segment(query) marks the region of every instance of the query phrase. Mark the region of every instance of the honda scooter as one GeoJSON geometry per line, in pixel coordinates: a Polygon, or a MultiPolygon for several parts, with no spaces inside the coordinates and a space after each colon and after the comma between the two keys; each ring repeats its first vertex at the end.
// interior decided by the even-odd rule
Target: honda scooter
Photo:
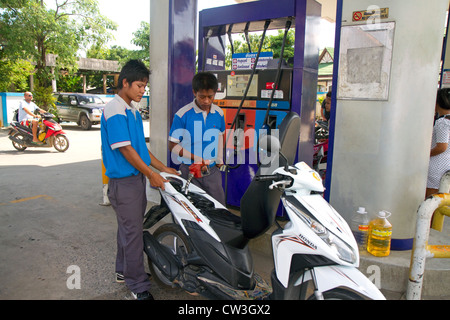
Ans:
{"type": "Polygon", "coordinates": [[[65,152],[69,147],[69,141],[60,124],[53,120],[54,115],[50,113],[44,113],[39,120],[38,127],[37,136],[42,144],[33,144],[33,135],[32,130],[30,127],[22,125],[17,121],[12,121],[10,125],[12,127],[9,133],[9,137],[15,149],[19,151],[23,151],[30,147],[43,148],[49,148],[54,147],[59,152],[65,152]]]}
{"type": "Polygon", "coordinates": [[[275,159],[267,165],[261,165],[253,180],[241,200],[241,217],[235,215],[201,189],[190,183],[193,175],[187,180],[175,175],[160,173],[169,182],[165,184],[165,191],[160,189],[161,205],[151,208],[144,219],[144,249],[148,257],[149,267],[155,281],[164,286],[173,288],[180,287],[192,294],[200,294],[211,299],[272,299],[277,300],[322,299],[385,299],[375,285],[357,269],[359,262],[359,254],[357,244],[347,223],[322,196],[324,189],[320,176],[305,163],[289,164],[294,158],[284,156],[283,150],[292,150],[292,143],[298,142],[299,116],[291,112],[280,126],[279,139],[269,135],[260,138],[259,147],[275,159]],[[249,246],[249,241],[262,235],[274,224],[280,200],[290,220],[284,227],[280,226],[272,235],[273,258],[275,267],[271,275],[271,286],[255,272],[249,246]],[[154,225],[170,214],[173,220],[164,219],[158,228],[154,225]],[[277,162],[282,165],[272,169],[277,162]]]}

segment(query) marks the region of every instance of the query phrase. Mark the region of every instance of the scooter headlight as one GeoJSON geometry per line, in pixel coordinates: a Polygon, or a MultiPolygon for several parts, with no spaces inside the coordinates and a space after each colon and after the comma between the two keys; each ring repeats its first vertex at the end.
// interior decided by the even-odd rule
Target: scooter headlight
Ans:
{"type": "Polygon", "coordinates": [[[330,234],[330,235],[327,239],[323,239],[335,252],[340,259],[349,263],[354,264],[357,262],[357,258],[352,249],[344,242],[339,238],[336,236],[332,234],[330,234]]]}
{"type": "Polygon", "coordinates": [[[320,223],[311,217],[300,210],[290,202],[283,198],[282,200],[285,206],[289,208],[306,224],[321,238],[323,239],[328,238],[329,234],[328,230],[320,223]]]}
{"type": "Polygon", "coordinates": [[[357,258],[352,249],[343,241],[338,237],[328,231],[321,223],[317,221],[309,215],[303,212],[290,202],[283,198],[282,200],[285,206],[289,208],[306,224],[332,249],[341,260],[354,264],[357,262],[357,258]]]}

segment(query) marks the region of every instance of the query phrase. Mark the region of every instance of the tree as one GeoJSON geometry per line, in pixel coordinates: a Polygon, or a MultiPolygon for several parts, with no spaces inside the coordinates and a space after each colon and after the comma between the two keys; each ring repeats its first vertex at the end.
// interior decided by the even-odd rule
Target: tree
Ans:
{"type": "Polygon", "coordinates": [[[112,47],[108,48],[103,45],[94,45],[88,50],[86,54],[87,58],[119,61],[119,65],[124,66],[127,61],[131,59],[135,59],[136,51],[130,50],[124,47],[113,45],[112,47]]]}
{"type": "Polygon", "coordinates": [[[130,50],[126,48],[120,46],[114,45],[110,48],[108,48],[103,44],[95,44],[88,50],[87,55],[88,58],[92,58],[110,60],[118,60],[120,65],[125,65],[126,62],[131,59],[138,59],[143,61],[149,67],[149,49],[150,45],[149,41],[150,33],[150,25],[148,22],[142,21],[139,29],[133,32],[133,38],[131,41],[134,45],[141,48],[140,50],[130,50]]]}
{"type": "MultiPolygon", "coordinates": [[[[280,56],[285,30],[278,30],[278,35],[269,35],[268,47],[273,51],[274,55],[274,59],[280,58],[280,56]]],[[[287,61],[294,56],[295,50],[295,31],[296,30],[292,29],[288,32],[285,45],[283,58],[287,61]]]]}
{"type": "MultiPolygon", "coordinates": [[[[141,59],[149,68],[149,49],[150,25],[148,22],[142,21],[139,29],[133,33],[134,37],[131,42],[142,49],[140,50],[130,50],[120,46],[114,45],[110,48],[108,48],[103,44],[96,44],[89,49],[86,56],[89,58],[119,61],[119,65],[124,66],[129,59],[141,59]]],[[[87,73],[88,78],[88,82],[91,86],[100,87],[103,85],[103,77],[101,73],[92,71],[87,73]]],[[[107,78],[107,86],[113,87],[114,85],[113,79],[107,78]]]]}
{"type": "Polygon", "coordinates": [[[56,68],[71,71],[77,68],[77,54],[78,50],[87,48],[91,43],[105,43],[112,37],[108,30],[115,30],[117,27],[115,23],[100,14],[97,0],[55,0],[54,6],[48,9],[43,0],[0,0],[0,27],[0,41],[4,57],[13,61],[20,59],[28,60],[36,63],[36,80],[38,85],[42,87],[49,87],[53,76],[46,63],[47,55],[52,54],[56,56],[56,68]]]}
{"type": "MultiPolygon", "coordinates": [[[[130,59],[135,55],[133,51],[120,46],[113,45],[111,48],[108,48],[103,45],[98,44],[93,46],[88,50],[86,54],[87,58],[99,59],[108,60],[114,60],[119,61],[119,65],[123,66],[130,59]]],[[[87,78],[88,85],[92,87],[99,88],[103,86],[103,73],[96,71],[89,71],[84,73],[87,78]]],[[[115,87],[114,81],[111,77],[107,77],[107,87],[115,87]]]]}
{"type": "Polygon", "coordinates": [[[3,59],[0,51],[0,92],[13,92],[18,91],[22,92],[27,91],[29,87],[27,80],[28,77],[32,72],[34,68],[30,62],[23,60],[11,61],[7,59],[3,59]]]}
{"type": "Polygon", "coordinates": [[[132,41],[133,44],[139,47],[141,47],[141,50],[135,51],[135,58],[142,60],[146,65],[148,68],[150,63],[149,61],[150,39],[150,25],[148,22],[142,21],[141,24],[140,28],[135,32],[133,34],[134,37],[132,41]]]}

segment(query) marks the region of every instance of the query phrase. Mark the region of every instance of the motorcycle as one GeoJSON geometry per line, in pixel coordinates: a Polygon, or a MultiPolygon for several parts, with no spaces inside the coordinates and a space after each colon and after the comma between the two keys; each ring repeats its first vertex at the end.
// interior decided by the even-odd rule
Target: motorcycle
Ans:
{"type": "Polygon", "coordinates": [[[34,144],[32,130],[30,127],[21,125],[19,121],[12,121],[10,125],[12,127],[9,133],[9,138],[12,142],[12,144],[16,150],[23,151],[30,147],[45,148],[49,148],[54,147],[59,152],[65,152],[69,147],[69,141],[60,124],[53,120],[54,115],[50,113],[44,113],[39,120],[38,125],[37,137],[43,144],[34,144]]]}
{"type": "Polygon", "coordinates": [[[149,107],[147,106],[148,107],[143,107],[139,108],[139,111],[143,120],[145,120],[149,119],[149,107]]]}
{"type": "MultiPolygon", "coordinates": [[[[305,163],[289,164],[296,157],[285,157],[282,151],[292,149],[290,143],[297,140],[299,130],[286,130],[297,135],[291,139],[283,139],[282,143],[270,135],[260,138],[259,147],[269,154],[278,154],[281,166],[266,175],[267,169],[272,170],[273,163],[265,167],[261,166],[241,200],[241,217],[235,215],[201,189],[190,183],[193,174],[186,180],[178,176],[165,173],[160,173],[167,181],[164,191],[160,189],[161,204],[150,209],[144,220],[144,249],[148,259],[150,272],[157,283],[168,288],[180,287],[191,294],[198,294],[215,299],[258,299],[288,300],[307,299],[385,299],[375,285],[358,270],[359,256],[357,244],[347,223],[320,195],[324,190],[320,176],[305,163]],[[289,223],[272,233],[274,268],[271,275],[271,285],[255,273],[249,247],[249,240],[261,236],[274,224],[280,199],[289,218],[289,223]],[[165,219],[158,228],[154,225],[170,213],[173,221],[165,219]],[[150,228],[157,230],[150,233],[150,228]]],[[[280,128],[280,137],[285,137],[280,128]]]]}
{"type": "Polygon", "coordinates": [[[329,131],[328,122],[326,121],[321,120],[317,120],[315,123],[315,140],[316,144],[321,141],[324,140],[328,139],[329,135],[329,131]]]}
{"type": "Polygon", "coordinates": [[[326,139],[314,145],[313,150],[314,150],[313,159],[313,169],[317,172],[318,172],[323,181],[324,179],[325,181],[327,165],[327,161],[328,147],[329,141],[330,140],[326,139]]]}
{"type": "Polygon", "coordinates": [[[326,175],[327,161],[327,157],[329,141],[329,134],[328,123],[325,121],[318,120],[320,121],[316,121],[315,132],[315,139],[313,159],[313,169],[318,172],[322,179],[325,180],[326,175]]]}

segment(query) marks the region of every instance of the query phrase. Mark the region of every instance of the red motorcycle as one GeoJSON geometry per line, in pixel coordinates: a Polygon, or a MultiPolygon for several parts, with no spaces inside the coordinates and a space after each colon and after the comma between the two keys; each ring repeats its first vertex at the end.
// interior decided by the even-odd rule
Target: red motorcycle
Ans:
{"type": "Polygon", "coordinates": [[[54,115],[50,113],[44,113],[39,120],[38,126],[37,137],[43,144],[37,144],[33,143],[33,136],[31,127],[21,125],[19,121],[12,121],[10,125],[12,128],[9,133],[9,137],[15,149],[19,151],[23,151],[30,147],[43,148],[49,148],[54,147],[59,152],[65,152],[69,147],[69,141],[61,127],[57,122],[53,120],[54,115]]]}
{"type": "Polygon", "coordinates": [[[313,159],[313,169],[319,173],[324,182],[326,176],[327,160],[328,146],[329,138],[328,140],[329,134],[328,123],[324,121],[316,121],[315,134],[314,154],[313,159]]]}
{"type": "Polygon", "coordinates": [[[322,179],[323,180],[325,180],[327,164],[328,143],[328,139],[326,139],[326,140],[314,146],[313,166],[314,170],[318,172],[322,179]]]}

